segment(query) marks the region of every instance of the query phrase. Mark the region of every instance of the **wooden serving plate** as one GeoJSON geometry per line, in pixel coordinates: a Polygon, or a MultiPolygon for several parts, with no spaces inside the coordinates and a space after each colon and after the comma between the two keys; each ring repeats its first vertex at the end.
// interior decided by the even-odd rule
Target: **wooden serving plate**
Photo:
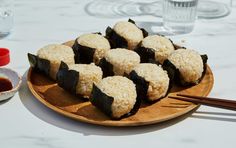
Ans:
{"type": "MultiPolygon", "coordinates": [[[[161,122],[169,120],[180,116],[189,112],[199,106],[191,103],[173,99],[167,98],[169,97],[164,98],[160,101],[153,104],[142,104],[140,109],[135,115],[119,120],[112,120],[95,107],[88,101],[83,100],[70,94],[61,88],[54,82],[50,79],[43,75],[35,72],[31,67],[28,72],[27,81],[28,86],[33,95],[42,103],[49,108],[63,115],[83,122],[95,124],[99,125],[112,126],[136,126],[152,124],[161,122]]],[[[190,87],[178,87],[174,86],[171,90],[170,95],[174,95],[177,93],[181,93],[193,95],[203,96],[207,96],[210,92],[213,86],[214,80],[212,72],[209,66],[207,66],[206,73],[201,82],[197,85],[190,87]]],[[[64,44],[70,46],[74,43],[70,41],[64,44]]]]}

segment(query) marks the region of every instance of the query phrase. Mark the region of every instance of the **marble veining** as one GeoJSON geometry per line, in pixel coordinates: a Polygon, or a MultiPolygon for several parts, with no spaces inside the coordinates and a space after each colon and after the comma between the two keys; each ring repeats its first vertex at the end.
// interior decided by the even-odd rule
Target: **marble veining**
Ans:
{"type": "MultiPolygon", "coordinates": [[[[179,148],[186,147],[192,148],[209,147],[219,148],[224,147],[232,148],[235,144],[236,122],[236,112],[202,106],[192,116],[188,116],[165,123],[150,126],[131,128],[116,128],[96,126],[83,123],[61,116],[47,108],[35,99],[29,91],[26,84],[26,76],[29,65],[26,54],[29,52],[34,53],[41,47],[47,44],[56,43],[62,43],[69,40],[75,39],[80,34],[99,31],[103,33],[107,25],[112,26],[117,20],[126,20],[130,18],[134,19],[140,27],[144,27],[151,33],[163,33],[162,26],[162,20],[157,12],[152,10],[158,5],[158,1],[150,0],[145,1],[137,0],[66,0],[14,0],[14,28],[9,36],[0,39],[0,46],[9,48],[11,53],[11,63],[5,67],[12,68],[24,76],[23,84],[19,92],[11,100],[0,103],[0,147],[7,148],[21,147],[28,148],[48,148],[57,147],[61,148],[70,147],[112,147],[117,148],[122,146],[133,147],[160,147],[164,148],[171,147],[179,148]],[[137,7],[142,8],[137,11],[137,7]]],[[[209,58],[209,64],[214,74],[215,84],[210,96],[215,97],[220,97],[235,100],[236,92],[236,81],[235,77],[236,69],[236,46],[235,42],[236,34],[236,4],[233,0],[232,14],[224,18],[208,20],[200,19],[196,21],[194,31],[189,34],[173,36],[169,36],[174,42],[179,43],[189,48],[195,49],[202,53],[208,54],[209,58]]]]}

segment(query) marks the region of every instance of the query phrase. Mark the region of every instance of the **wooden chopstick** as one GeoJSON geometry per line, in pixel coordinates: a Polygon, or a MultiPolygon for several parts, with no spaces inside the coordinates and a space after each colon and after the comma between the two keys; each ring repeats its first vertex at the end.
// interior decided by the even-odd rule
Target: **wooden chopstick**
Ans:
{"type": "Polygon", "coordinates": [[[210,98],[206,97],[196,96],[181,94],[177,94],[177,96],[169,96],[167,97],[171,98],[184,101],[191,102],[196,104],[200,104],[214,107],[222,108],[231,110],[235,110],[236,112],[236,101],[230,100],[221,99],[215,98],[210,98]]]}
{"type": "Polygon", "coordinates": [[[206,99],[207,98],[207,100],[216,100],[220,102],[227,102],[232,103],[236,103],[236,101],[223,99],[216,98],[205,97],[199,96],[195,96],[183,94],[177,94],[177,96],[187,97],[199,99],[206,99]]]}

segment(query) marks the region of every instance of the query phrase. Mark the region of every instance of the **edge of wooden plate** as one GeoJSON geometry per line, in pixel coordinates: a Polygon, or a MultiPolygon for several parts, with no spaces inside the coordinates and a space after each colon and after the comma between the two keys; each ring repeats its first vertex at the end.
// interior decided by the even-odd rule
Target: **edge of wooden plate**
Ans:
{"type": "MultiPolygon", "coordinates": [[[[47,107],[58,113],[71,118],[84,122],[94,124],[106,126],[136,126],[147,125],[161,122],[165,121],[178,117],[187,113],[200,106],[198,105],[191,105],[188,107],[184,111],[173,113],[175,114],[170,114],[169,116],[165,116],[165,118],[157,119],[154,118],[151,120],[129,122],[131,121],[116,121],[110,120],[102,122],[100,121],[90,120],[82,116],[71,113],[63,110],[53,105],[46,101],[34,90],[33,85],[31,82],[31,78],[32,68],[30,68],[27,75],[27,83],[29,88],[32,93],[36,98],[39,101],[47,107]]],[[[207,96],[210,92],[213,86],[214,82],[213,74],[209,66],[207,66],[207,70],[210,75],[210,82],[212,82],[212,83],[208,88],[203,96],[207,96]]]]}
{"type": "MultiPolygon", "coordinates": [[[[27,84],[31,92],[35,97],[35,98],[47,107],[58,113],[67,117],[69,117],[78,120],[82,122],[99,125],[106,126],[137,126],[148,125],[166,121],[172,119],[176,118],[189,112],[195,109],[201,105],[191,105],[188,107],[183,111],[174,113],[167,116],[164,117],[166,118],[157,118],[159,119],[152,118],[151,120],[139,121],[132,121],[134,122],[128,121],[124,121],[108,120],[101,122],[103,121],[90,120],[82,116],[71,113],[61,109],[51,104],[45,100],[35,91],[32,82],[31,84],[31,79],[32,67],[30,67],[30,68],[27,75],[27,84]]],[[[213,87],[214,81],[213,73],[212,72],[209,66],[207,64],[207,72],[208,72],[210,76],[210,80],[209,80],[211,83],[208,88],[202,96],[207,96],[210,92],[213,87]]],[[[72,40],[64,43],[63,44],[71,47],[73,45],[74,41],[75,40],[72,40]]]]}

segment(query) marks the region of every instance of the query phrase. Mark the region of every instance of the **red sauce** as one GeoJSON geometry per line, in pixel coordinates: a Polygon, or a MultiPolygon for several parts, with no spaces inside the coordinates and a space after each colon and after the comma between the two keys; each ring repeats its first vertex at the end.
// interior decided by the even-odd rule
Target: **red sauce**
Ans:
{"type": "Polygon", "coordinates": [[[13,88],[12,84],[10,80],[2,77],[0,77],[0,92],[11,90],[13,88]]]}

